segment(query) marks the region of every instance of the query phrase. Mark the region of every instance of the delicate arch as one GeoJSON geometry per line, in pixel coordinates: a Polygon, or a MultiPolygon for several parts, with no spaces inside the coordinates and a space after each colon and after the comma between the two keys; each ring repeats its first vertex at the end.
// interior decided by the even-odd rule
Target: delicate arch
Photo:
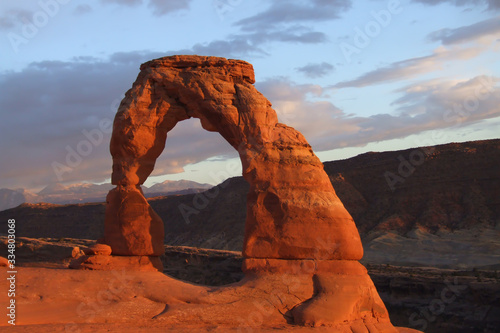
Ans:
{"type": "Polygon", "coordinates": [[[250,184],[247,202],[247,216],[243,254],[247,258],[304,259],[335,259],[358,260],[362,257],[362,246],[354,222],[336,195],[322,165],[303,136],[294,129],[278,122],[277,116],[269,101],[255,89],[253,67],[246,62],[213,57],[187,56],[174,56],[157,59],[143,64],[139,76],[123,100],[115,117],[111,145],[113,160],[112,183],[118,186],[108,196],[105,229],[105,242],[111,246],[114,253],[128,255],[156,255],[163,251],[163,223],[143,198],[140,187],[154,169],[155,161],[164,149],[168,132],[180,121],[193,117],[199,118],[204,129],[219,132],[239,153],[243,168],[243,176],[250,184]]]}

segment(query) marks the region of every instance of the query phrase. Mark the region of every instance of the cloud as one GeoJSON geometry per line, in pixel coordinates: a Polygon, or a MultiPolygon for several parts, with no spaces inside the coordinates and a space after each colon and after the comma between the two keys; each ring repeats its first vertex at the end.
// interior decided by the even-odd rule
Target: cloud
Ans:
{"type": "Polygon", "coordinates": [[[116,4],[130,6],[134,6],[142,4],[144,2],[141,0],[101,0],[101,2],[106,3],[112,4],[116,4]]]}
{"type": "MultiPolygon", "coordinates": [[[[2,159],[0,177],[7,187],[17,183],[33,187],[55,182],[56,178],[51,166],[52,162],[64,163],[68,153],[66,146],[76,150],[79,142],[86,139],[82,131],[99,130],[99,121],[106,119],[112,119],[117,103],[136,75],[133,70],[119,64],[106,63],[88,59],[88,61],[61,62],[49,61],[33,63],[22,71],[2,73],[0,77],[0,86],[4,93],[0,98],[0,108],[3,118],[8,120],[0,125],[2,136],[12,138],[10,144],[3,140],[0,144],[3,154],[10,157],[2,159]]],[[[86,170],[87,166],[92,168],[103,164],[93,162],[102,160],[107,154],[107,144],[102,142],[109,139],[109,134],[105,134],[100,144],[91,147],[92,153],[84,159],[76,171],[66,174],[63,180],[76,180],[80,171],[82,177],[95,177],[103,179],[107,173],[90,174],[86,170]]]]}
{"type": "Polygon", "coordinates": [[[238,57],[252,55],[252,54],[263,55],[267,53],[256,45],[250,42],[246,39],[239,36],[234,36],[226,40],[216,40],[209,43],[200,44],[200,43],[195,44],[191,49],[182,50],[178,53],[185,54],[192,54],[209,55],[227,57],[238,57]]]}
{"type": "Polygon", "coordinates": [[[500,10],[500,2],[497,0],[486,0],[488,4],[488,9],[491,10],[500,10]]]}
{"type": "Polygon", "coordinates": [[[239,40],[245,40],[256,46],[271,42],[285,42],[290,43],[313,44],[324,43],[328,41],[327,35],[323,32],[314,30],[310,25],[318,22],[332,20],[340,18],[340,14],[348,10],[351,6],[351,0],[335,0],[331,1],[319,0],[306,1],[300,0],[287,1],[281,0],[271,2],[267,8],[255,15],[237,21],[234,26],[240,29],[242,33],[233,35],[232,37],[239,40]]]}
{"type": "Polygon", "coordinates": [[[280,121],[301,131],[309,141],[315,151],[321,151],[345,147],[362,146],[372,142],[401,138],[431,130],[439,130],[447,128],[456,128],[478,122],[482,120],[500,117],[500,78],[484,76],[479,76],[466,80],[437,80],[421,82],[396,91],[401,96],[391,104],[395,112],[377,114],[366,117],[362,117],[349,114],[335,106],[330,100],[324,89],[316,85],[299,85],[282,78],[275,78],[256,85],[259,90],[272,102],[280,121]]]}
{"type": "Polygon", "coordinates": [[[322,0],[302,1],[298,0],[290,1],[279,0],[270,2],[270,6],[265,10],[257,14],[239,21],[234,24],[245,31],[260,31],[279,28],[286,24],[309,23],[316,23],[322,21],[326,21],[340,18],[340,14],[351,8],[352,4],[350,0],[322,0]]]}
{"type": "Polygon", "coordinates": [[[173,12],[181,10],[188,9],[190,4],[191,0],[150,0],[148,6],[153,9],[153,13],[158,16],[161,16],[173,12]]]}
{"type": "Polygon", "coordinates": [[[250,42],[254,45],[259,45],[271,42],[287,42],[307,44],[315,44],[327,42],[327,38],[324,33],[315,31],[303,26],[295,26],[289,28],[278,30],[280,31],[259,31],[251,33],[232,35],[233,38],[239,40],[245,40],[250,42]]]}
{"type": "Polygon", "coordinates": [[[138,70],[140,64],[150,60],[170,55],[171,55],[175,52],[160,52],[138,51],[133,51],[129,52],[117,52],[109,56],[109,62],[116,65],[117,64],[129,66],[134,69],[138,70]]]}
{"type": "Polygon", "coordinates": [[[257,82],[256,87],[263,95],[270,100],[278,115],[278,120],[282,123],[295,128],[301,132],[308,140],[315,150],[324,150],[331,149],[334,145],[331,139],[333,134],[346,131],[356,132],[357,128],[355,121],[348,120],[346,114],[336,106],[330,102],[323,88],[319,85],[307,84],[297,84],[284,77],[278,77],[269,79],[263,82],[257,82]]]}
{"type": "Polygon", "coordinates": [[[466,80],[433,80],[411,85],[398,91],[402,96],[392,103],[395,108],[395,114],[381,114],[363,118],[358,118],[359,132],[356,137],[344,137],[350,144],[366,142],[380,141],[397,138],[403,138],[410,135],[432,130],[439,130],[449,128],[458,128],[472,124],[482,120],[500,117],[500,88],[497,84],[500,80],[493,77],[479,76],[466,80]]]}
{"type": "Polygon", "coordinates": [[[447,48],[443,47],[439,47],[430,55],[408,59],[392,63],[387,66],[379,68],[364,74],[355,79],[340,82],[332,86],[334,88],[363,87],[371,85],[403,80],[423,74],[431,72],[442,68],[443,64],[453,60],[467,60],[477,56],[486,50],[487,46],[476,46],[467,48],[453,47],[447,48]]]}
{"type": "MultiPolygon", "coordinates": [[[[109,153],[110,125],[119,104],[125,93],[131,86],[137,76],[141,62],[166,55],[153,52],[114,53],[110,58],[104,60],[90,57],[80,57],[68,62],[56,61],[47,61],[32,63],[21,71],[0,73],[0,116],[6,121],[0,122],[0,149],[4,158],[0,159],[0,187],[38,187],[59,181],[53,168],[53,162],[71,167],[72,172],[61,172],[62,182],[103,181],[111,175],[111,157],[109,153]],[[72,151],[76,151],[80,157],[76,159],[72,151]]],[[[169,137],[166,150],[157,163],[155,174],[180,172],[185,164],[202,161],[212,156],[228,154],[233,149],[216,133],[212,133],[202,130],[198,120],[182,122],[169,137]]]]}
{"type": "Polygon", "coordinates": [[[317,78],[322,77],[330,73],[334,70],[334,66],[326,62],[322,62],[322,63],[311,64],[305,65],[306,66],[296,68],[297,71],[301,73],[310,78],[317,78]]]}
{"type": "MultiPolygon", "coordinates": [[[[154,15],[161,16],[177,11],[182,10],[188,9],[190,4],[192,0],[149,0],[148,7],[152,9],[154,15]]],[[[141,5],[145,2],[142,0],[100,0],[104,3],[123,5],[131,7],[141,5]]]]}
{"type": "Polygon", "coordinates": [[[398,91],[403,95],[392,103],[401,118],[409,117],[414,125],[430,129],[461,126],[485,119],[500,117],[500,87],[498,86],[499,78],[490,76],[478,76],[467,80],[433,80],[408,86],[398,91]]]}
{"type": "Polygon", "coordinates": [[[226,57],[236,57],[259,56],[268,55],[268,53],[263,47],[266,43],[275,42],[283,42],[309,44],[319,43],[325,41],[325,35],[321,33],[312,32],[305,28],[299,28],[297,27],[293,30],[286,30],[278,32],[258,32],[246,34],[237,34],[229,35],[225,40],[216,40],[206,43],[198,43],[187,49],[178,50],[168,54],[191,54],[206,55],[226,57]]]}
{"type": "Polygon", "coordinates": [[[79,15],[83,15],[92,12],[93,10],[91,6],[87,4],[82,4],[84,5],[79,5],[75,8],[74,13],[74,14],[79,15]]]}
{"type": "Polygon", "coordinates": [[[14,28],[18,26],[22,26],[26,20],[30,20],[33,16],[34,12],[33,11],[17,8],[13,8],[5,11],[0,17],[0,29],[9,29],[14,28]]]}
{"type": "Polygon", "coordinates": [[[457,44],[479,39],[485,36],[495,35],[498,37],[500,33],[500,17],[495,17],[490,19],[484,20],[474,24],[453,29],[443,29],[433,32],[427,36],[430,41],[440,41],[444,45],[457,44]]]}
{"type": "Polygon", "coordinates": [[[487,5],[489,10],[496,10],[500,9],[500,2],[497,0],[413,0],[413,2],[418,3],[420,3],[428,5],[436,5],[446,3],[448,3],[455,6],[468,6],[487,5]]]}
{"type": "MultiPolygon", "coordinates": [[[[320,0],[308,1],[296,0],[289,2],[280,0],[271,3],[270,7],[258,14],[239,21],[233,24],[242,31],[229,35],[224,39],[212,41],[208,43],[201,43],[194,45],[191,49],[179,50],[185,53],[191,52],[221,56],[235,55],[244,56],[252,54],[268,54],[262,49],[263,45],[273,42],[308,44],[316,44],[328,42],[327,35],[323,32],[315,30],[302,23],[314,23],[318,20],[323,21],[339,18],[340,13],[350,8],[351,4],[350,0],[342,0],[328,1],[320,0]],[[285,7],[286,14],[282,11],[285,7]]],[[[149,0],[148,6],[153,9],[153,13],[159,16],[188,8],[192,0],[173,1],[149,0]]],[[[220,7],[233,9],[239,4],[230,1],[225,3],[215,1],[214,5],[220,16],[224,15],[220,7]]],[[[122,0],[100,0],[106,2],[123,4],[130,6],[142,4],[141,0],[134,1],[122,0]]]]}
{"type": "MultiPolygon", "coordinates": [[[[61,174],[63,182],[103,181],[111,175],[111,157],[109,153],[110,132],[101,129],[100,122],[112,120],[121,99],[136,78],[141,62],[166,55],[154,52],[123,52],[114,54],[105,60],[89,57],[80,57],[67,62],[47,61],[34,63],[19,72],[5,72],[0,74],[0,110],[2,118],[8,120],[0,124],[0,132],[5,139],[0,140],[0,148],[3,155],[9,157],[0,159],[0,187],[39,187],[58,181],[52,166],[54,162],[68,166],[67,159],[75,161],[72,151],[91,149],[71,170],[61,174]],[[88,145],[88,133],[94,133],[96,144],[88,145]]],[[[317,135],[328,119],[342,112],[338,108],[325,101],[309,101],[308,97],[318,98],[323,94],[322,87],[315,85],[296,85],[283,79],[275,79],[258,85],[264,93],[273,99],[281,120],[288,124],[300,123],[306,135],[317,135]]],[[[186,164],[199,162],[211,157],[234,154],[233,149],[217,134],[202,130],[198,120],[189,120],[178,124],[169,135],[164,153],[157,162],[154,175],[180,172],[186,164]]],[[[326,137],[333,125],[333,121],[327,131],[321,134],[326,137]]]]}

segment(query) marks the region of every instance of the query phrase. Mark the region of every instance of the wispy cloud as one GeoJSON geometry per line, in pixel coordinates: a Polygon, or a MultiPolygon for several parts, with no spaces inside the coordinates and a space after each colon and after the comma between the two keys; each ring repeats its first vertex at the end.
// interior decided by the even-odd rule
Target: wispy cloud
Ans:
{"type": "Polygon", "coordinates": [[[295,26],[293,27],[284,29],[277,31],[260,31],[248,33],[232,35],[232,37],[241,40],[247,40],[256,45],[259,45],[272,42],[286,42],[308,44],[315,44],[327,42],[327,37],[325,33],[315,31],[303,26],[295,26]]]}
{"type": "Polygon", "coordinates": [[[78,15],[82,15],[87,14],[92,12],[93,10],[91,6],[87,4],[82,4],[84,5],[79,5],[75,8],[74,13],[74,14],[78,15]]]}
{"type": "Polygon", "coordinates": [[[401,96],[391,104],[395,112],[381,113],[366,117],[350,115],[330,102],[323,88],[316,85],[299,85],[284,79],[273,79],[256,85],[259,89],[271,101],[278,114],[279,120],[301,131],[309,141],[315,150],[319,151],[345,147],[362,146],[372,142],[401,138],[426,131],[465,126],[486,119],[500,117],[500,78],[482,76],[465,80],[437,80],[421,82],[396,91],[401,96]]]}
{"type": "Polygon", "coordinates": [[[339,19],[342,13],[351,8],[351,0],[335,0],[331,1],[319,0],[306,1],[296,0],[286,1],[280,0],[270,2],[268,7],[256,14],[238,21],[233,25],[240,29],[241,33],[231,36],[238,40],[245,40],[257,46],[267,43],[274,42],[299,43],[302,44],[315,44],[328,42],[328,38],[325,32],[315,30],[311,26],[318,22],[339,19]]]}
{"type": "MultiPolygon", "coordinates": [[[[161,16],[174,12],[181,10],[189,9],[190,4],[192,0],[148,0],[148,7],[152,9],[154,15],[161,16]]],[[[129,6],[131,7],[141,5],[145,2],[142,0],[101,0],[102,3],[121,5],[129,6]]]]}
{"type": "Polygon", "coordinates": [[[30,20],[32,17],[34,12],[29,10],[17,8],[13,8],[7,10],[0,15],[0,29],[11,29],[24,24],[26,20],[30,20]]]}
{"type": "Polygon", "coordinates": [[[481,21],[474,24],[453,29],[443,29],[433,32],[428,35],[428,39],[432,41],[440,41],[444,45],[446,45],[462,43],[480,39],[487,36],[495,36],[500,37],[500,16],[498,16],[493,18],[481,21]]]}
{"type": "MultiPolygon", "coordinates": [[[[166,55],[149,52],[115,53],[109,59],[103,60],[90,57],[84,57],[65,62],[57,61],[48,61],[33,63],[21,71],[0,73],[0,110],[2,118],[7,120],[0,123],[0,131],[4,137],[11,138],[0,142],[0,149],[5,157],[0,160],[0,187],[37,187],[60,181],[57,177],[52,164],[56,162],[67,166],[69,151],[85,151],[80,162],[69,172],[62,173],[62,182],[102,181],[110,177],[111,159],[109,152],[110,133],[100,129],[102,121],[112,121],[120,101],[135,80],[141,62],[166,55]],[[89,140],[85,133],[100,131],[103,136],[97,135],[93,138],[97,143],[82,143],[89,140]]],[[[228,154],[232,148],[226,144],[220,135],[202,130],[198,120],[181,122],[168,138],[166,150],[157,163],[155,174],[173,173],[181,172],[186,164],[202,161],[212,156],[228,154]]]]}
{"type": "Polygon", "coordinates": [[[190,4],[192,0],[150,0],[148,6],[153,9],[153,14],[160,16],[165,15],[172,12],[189,9],[190,4]]]}
{"type": "Polygon", "coordinates": [[[354,79],[340,82],[332,86],[334,88],[362,87],[371,85],[404,80],[440,69],[446,63],[453,60],[465,60],[473,58],[482,53],[486,49],[485,45],[465,48],[455,47],[446,48],[444,47],[439,47],[430,55],[408,59],[392,63],[386,66],[368,72],[354,79]]]}
{"type": "Polygon", "coordinates": [[[279,28],[283,25],[326,21],[340,18],[340,14],[351,8],[352,4],[350,0],[318,0],[306,1],[294,0],[290,1],[280,0],[269,2],[271,6],[259,13],[241,20],[235,23],[236,26],[240,27],[245,31],[259,31],[279,28]]]}
{"type": "Polygon", "coordinates": [[[197,43],[190,48],[176,51],[179,54],[197,54],[228,57],[237,57],[258,56],[269,55],[264,46],[270,43],[275,42],[307,44],[314,44],[326,42],[326,36],[322,33],[311,31],[304,27],[296,27],[293,29],[286,29],[282,31],[270,32],[259,32],[229,35],[225,39],[215,40],[205,43],[197,43]]]}
{"type": "Polygon", "coordinates": [[[334,66],[326,62],[321,62],[323,63],[308,64],[304,66],[296,68],[297,71],[301,73],[310,78],[317,78],[322,77],[334,71],[334,66]]]}
{"type": "Polygon", "coordinates": [[[436,5],[446,3],[456,6],[476,6],[481,5],[485,6],[490,10],[500,10],[500,2],[497,0],[413,0],[413,2],[418,3],[429,5],[436,5]]]}
{"type": "Polygon", "coordinates": [[[130,6],[134,6],[139,5],[143,3],[143,0],[101,0],[102,3],[114,4],[130,6]]]}
{"type": "Polygon", "coordinates": [[[267,53],[260,47],[250,42],[247,39],[236,36],[227,40],[217,40],[207,43],[202,44],[198,43],[194,45],[191,49],[180,50],[178,53],[187,54],[192,54],[209,55],[227,57],[244,57],[250,55],[263,55],[267,53]]]}

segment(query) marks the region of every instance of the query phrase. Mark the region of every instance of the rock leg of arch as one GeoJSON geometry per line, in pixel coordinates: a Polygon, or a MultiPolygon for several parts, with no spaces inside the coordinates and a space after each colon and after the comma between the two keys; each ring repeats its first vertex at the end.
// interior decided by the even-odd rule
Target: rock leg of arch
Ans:
{"type": "MultiPolygon", "coordinates": [[[[173,56],[153,60],[142,65],[139,76],[123,100],[115,118],[111,143],[113,162],[112,183],[117,187],[108,194],[104,242],[110,246],[114,255],[137,256],[159,256],[163,250],[163,224],[144,199],[140,187],[154,169],[155,161],[164,148],[167,134],[178,122],[192,117],[199,118],[204,129],[219,132],[239,153],[243,168],[243,175],[250,185],[247,201],[247,216],[243,254],[246,259],[243,269],[247,277],[241,288],[273,277],[276,290],[292,290],[295,278],[300,279],[298,296],[288,298],[279,312],[290,321],[300,325],[313,326],[325,325],[338,328],[338,332],[349,329],[355,332],[397,332],[390,322],[386,309],[365,269],[358,261],[364,255],[359,234],[352,218],[336,195],[323,166],[303,136],[294,129],[278,122],[276,113],[267,99],[255,89],[253,67],[246,62],[213,57],[193,56],[173,56]]],[[[196,300],[200,302],[217,303],[217,299],[226,293],[234,294],[234,288],[220,290],[210,297],[210,301],[196,300]]]]}

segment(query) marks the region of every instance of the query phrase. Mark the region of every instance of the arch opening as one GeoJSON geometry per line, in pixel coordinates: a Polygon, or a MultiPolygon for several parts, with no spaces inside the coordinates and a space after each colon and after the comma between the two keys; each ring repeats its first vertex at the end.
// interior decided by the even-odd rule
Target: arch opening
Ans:
{"type": "Polygon", "coordinates": [[[200,121],[196,118],[190,118],[179,122],[172,130],[167,133],[167,138],[165,148],[157,160],[153,171],[144,184],[148,187],[167,180],[171,181],[188,180],[203,184],[217,185],[228,178],[241,175],[241,166],[239,162],[239,156],[235,150],[221,137],[219,133],[207,131],[202,128],[200,121]],[[234,160],[237,160],[237,169],[235,166],[234,160]]]}
{"type": "Polygon", "coordinates": [[[242,175],[250,185],[247,201],[247,213],[243,253],[246,258],[359,260],[362,256],[362,247],[354,222],[336,195],[322,165],[303,136],[292,128],[278,122],[276,113],[267,99],[255,89],[252,66],[242,61],[211,57],[175,56],[154,60],[142,65],[138,78],[121,103],[115,119],[111,143],[113,162],[112,183],[118,186],[109,193],[105,225],[105,240],[117,255],[160,255],[163,244],[163,222],[141,197],[140,185],[144,183],[153,170],[157,159],[165,147],[168,132],[179,122],[191,118],[199,118],[203,129],[217,132],[238,152],[242,166],[242,175]],[[318,237],[331,236],[331,240],[323,248],[317,249],[318,237]],[[128,208],[121,207],[127,201],[128,208]]]}

